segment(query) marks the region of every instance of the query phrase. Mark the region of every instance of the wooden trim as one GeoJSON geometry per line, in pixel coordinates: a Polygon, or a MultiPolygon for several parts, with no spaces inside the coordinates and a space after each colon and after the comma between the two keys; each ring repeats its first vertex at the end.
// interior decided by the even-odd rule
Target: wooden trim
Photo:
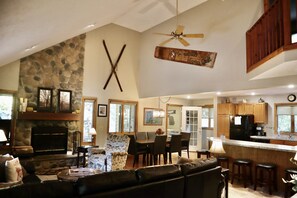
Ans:
{"type": "MultiPolygon", "coordinates": [[[[84,142],[83,139],[83,133],[84,135],[83,126],[84,126],[83,122],[84,118],[83,120],[84,112],[84,101],[89,100],[93,100],[94,107],[93,112],[93,126],[96,130],[97,131],[96,127],[97,109],[97,97],[93,97],[83,96],[82,99],[81,116],[81,131],[80,135],[81,135],[80,139],[81,141],[81,145],[92,145],[93,141],[89,142],[84,142]]],[[[96,136],[94,136],[94,142],[96,142],[96,136]]]]}
{"type": "Polygon", "coordinates": [[[112,103],[124,105],[125,104],[135,104],[135,124],[134,128],[135,128],[134,132],[125,132],[123,131],[124,121],[123,117],[124,115],[124,108],[122,108],[122,117],[121,121],[122,127],[120,132],[115,132],[121,134],[129,133],[133,133],[135,134],[138,130],[138,101],[126,100],[113,99],[109,99],[108,102],[108,110],[107,133],[109,133],[110,114],[110,104],[112,103]]]}
{"type": "Polygon", "coordinates": [[[65,113],[61,113],[43,112],[18,112],[18,120],[44,120],[69,121],[79,121],[80,119],[80,118],[79,114],[65,113]]]}
{"type": "MultiPolygon", "coordinates": [[[[278,134],[277,129],[277,125],[278,127],[277,122],[278,124],[277,115],[277,107],[280,106],[297,106],[297,103],[295,102],[293,103],[274,103],[274,134],[278,134]]],[[[297,135],[295,134],[291,131],[292,132],[288,132],[282,133],[281,131],[281,134],[286,134],[290,133],[290,135],[297,135]]],[[[291,120],[292,122],[292,119],[291,120]]],[[[292,126],[292,123],[291,124],[292,126]]]]}
{"type": "Polygon", "coordinates": [[[248,73],[255,69],[259,66],[263,64],[274,57],[278,55],[284,51],[284,47],[281,47],[270,54],[266,56],[266,57],[254,64],[248,67],[247,68],[247,73],[248,73]]]}
{"type": "Polygon", "coordinates": [[[16,94],[17,92],[18,91],[10,90],[0,89],[0,93],[3,94],[16,94]]]}

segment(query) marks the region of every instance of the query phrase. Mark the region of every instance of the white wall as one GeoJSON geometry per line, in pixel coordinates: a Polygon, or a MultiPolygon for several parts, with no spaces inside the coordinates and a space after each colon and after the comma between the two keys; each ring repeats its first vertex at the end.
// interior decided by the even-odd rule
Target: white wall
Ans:
{"type": "Polygon", "coordinates": [[[0,67],[0,89],[15,91],[19,90],[18,89],[19,79],[20,61],[18,60],[16,61],[11,63],[0,67]]]}
{"type": "Polygon", "coordinates": [[[186,94],[203,92],[239,90],[270,87],[271,86],[286,85],[290,83],[297,84],[297,76],[249,81],[246,72],[246,42],[245,35],[247,30],[256,22],[263,12],[263,0],[227,0],[223,1],[219,0],[208,0],[207,2],[184,13],[179,16],[179,23],[185,25],[184,33],[204,33],[206,38],[200,39],[185,39],[190,42],[190,46],[185,47],[175,40],[165,46],[178,48],[217,52],[217,58],[213,69],[187,64],[178,63],[154,58],[154,50],[156,46],[169,37],[152,34],[156,32],[165,33],[169,33],[175,29],[176,25],[176,19],[169,20],[143,33],[141,39],[140,74],[139,91],[140,97],[149,97],[161,95],[186,94]]]}
{"type": "MultiPolygon", "coordinates": [[[[97,97],[98,104],[108,104],[109,99],[129,100],[138,101],[137,78],[137,73],[139,54],[140,33],[115,25],[111,24],[94,30],[86,34],[85,56],[84,65],[83,96],[97,97]],[[112,76],[106,89],[104,90],[103,88],[111,72],[111,66],[103,45],[103,40],[105,40],[111,58],[114,64],[115,63],[124,44],[126,44],[126,47],[118,64],[116,71],[119,80],[123,90],[123,93],[120,90],[116,80],[115,75],[112,76]]],[[[97,117],[97,145],[103,146],[106,138],[108,121],[107,117],[97,117]]]]}

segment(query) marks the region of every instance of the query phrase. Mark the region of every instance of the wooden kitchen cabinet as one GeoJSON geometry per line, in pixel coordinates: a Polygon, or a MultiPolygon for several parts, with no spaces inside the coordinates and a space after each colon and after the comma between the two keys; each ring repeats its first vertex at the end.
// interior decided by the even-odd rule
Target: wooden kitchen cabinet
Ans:
{"type": "Polygon", "coordinates": [[[243,104],[237,104],[236,107],[236,114],[239,115],[247,115],[254,114],[254,108],[253,104],[241,103],[243,104]]]}
{"type": "Polygon", "coordinates": [[[230,129],[230,116],[228,115],[218,115],[217,130],[217,135],[219,138],[222,134],[223,135],[227,138],[229,139],[230,129]]]}
{"type": "Polygon", "coordinates": [[[218,114],[219,115],[234,115],[235,113],[235,105],[231,103],[221,103],[223,104],[218,104],[218,110],[217,108],[218,114]]]}
{"type": "Polygon", "coordinates": [[[268,104],[266,103],[258,103],[253,105],[254,109],[254,122],[257,123],[267,124],[268,120],[268,104]]]}

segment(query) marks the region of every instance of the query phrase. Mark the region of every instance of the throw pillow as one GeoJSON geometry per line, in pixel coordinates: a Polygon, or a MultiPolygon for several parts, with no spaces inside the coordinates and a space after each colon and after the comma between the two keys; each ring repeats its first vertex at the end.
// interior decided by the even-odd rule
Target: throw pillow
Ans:
{"type": "Polygon", "coordinates": [[[11,160],[14,158],[11,156],[3,155],[1,156],[0,157],[0,183],[2,182],[6,182],[5,169],[5,164],[7,160],[11,160]]]}
{"type": "Polygon", "coordinates": [[[14,158],[14,159],[7,161],[6,160],[5,167],[6,181],[9,182],[13,182],[22,181],[23,177],[22,167],[20,163],[18,158],[14,158]]]}
{"type": "Polygon", "coordinates": [[[178,156],[177,164],[180,164],[178,165],[183,164],[193,162],[193,160],[183,157],[178,156]]]}

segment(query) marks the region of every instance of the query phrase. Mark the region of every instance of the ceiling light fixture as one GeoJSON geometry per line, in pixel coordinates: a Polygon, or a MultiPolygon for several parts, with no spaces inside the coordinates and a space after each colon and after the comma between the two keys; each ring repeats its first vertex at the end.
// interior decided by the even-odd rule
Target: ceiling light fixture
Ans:
{"type": "Polygon", "coordinates": [[[153,117],[155,117],[164,118],[165,116],[165,112],[164,110],[160,108],[160,102],[165,103],[170,102],[168,101],[172,98],[170,96],[166,101],[162,101],[160,97],[158,99],[158,109],[154,110],[153,113],[153,117]]]}
{"type": "Polygon", "coordinates": [[[251,93],[252,97],[253,96],[257,94],[254,92],[251,93]]]}
{"type": "Polygon", "coordinates": [[[221,95],[221,92],[218,92],[215,94],[220,95],[221,95]]]}
{"type": "Polygon", "coordinates": [[[95,26],[95,23],[91,24],[90,24],[85,27],[85,29],[91,28],[95,26]]]}
{"type": "Polygon", "coordinates": [[[291,84],[287,86],[289,87],[288,88],[292,89],[292,88],[296,87],[292,84],[291,84]]]}
{"type": "Polygon", "coordinates": [[[188,94],[187,99],[190,99],[192,97],[189,95],[188,94]]]}
{"type": "Polygon", "coordinates": [[[25,52],[32,50],[38,46],[36,45],[34,45],[25,49],[25,52]]]}

